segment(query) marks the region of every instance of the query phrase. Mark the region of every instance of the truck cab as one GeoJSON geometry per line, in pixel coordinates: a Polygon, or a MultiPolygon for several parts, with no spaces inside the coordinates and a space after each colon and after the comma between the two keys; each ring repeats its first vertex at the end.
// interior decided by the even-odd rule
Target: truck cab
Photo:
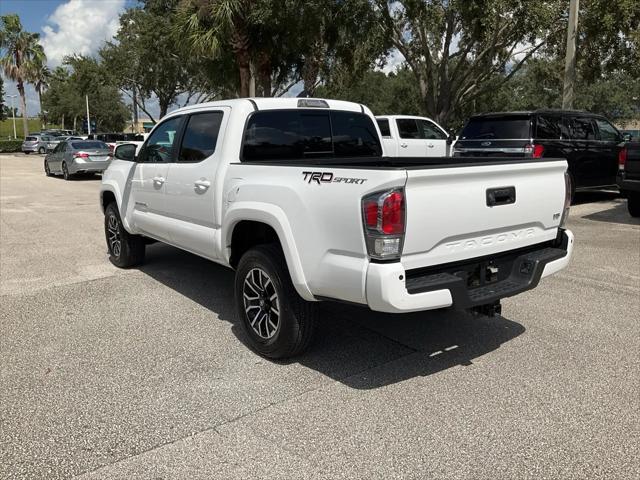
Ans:
{"type": "Polygon", "coordinates": [[[381,134],[385,155],[393,157],[445,157],[450,155],[451,138],[444,128],[431,119],[426,117],[399,115],[384,115],[375,117],[381,134]]]}

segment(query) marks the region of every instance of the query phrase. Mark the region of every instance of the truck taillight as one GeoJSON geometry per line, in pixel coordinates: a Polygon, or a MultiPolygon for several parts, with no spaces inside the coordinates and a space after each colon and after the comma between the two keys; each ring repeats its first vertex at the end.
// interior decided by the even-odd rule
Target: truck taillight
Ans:
{"type": "Polygon", "coordinates": [[[618,155],[618,166],[619,170],[624,170],[627,158],[627,150],[626,146],[622,148],[621,148],[618,155]]]}
{"type": "Polygon", "coordinates": [[[559,228],[563,228],[565,225],[569,215],[570,208],[571,202],[572,190],[571,177],[568,171],[565,171],[565,193],[564,206],[562,214],[560,221],[559,228]]]}
{"type": "Polygon", "coordinates": [[[531,155],[532,158],[542,158],[544,151],[544,146],[539,144],[527,144],[524,148],[524,152],[527,154],[531,155]]]}
{"type": "Polygon", "coordinates": [[[402,189],[379,192],[369,195],[362,200],[362,207],[365,238],[368,252],[370,257],[378,259],[392,259],[399,258],[401,254],[405,230],[405,195],[402,189]]]}

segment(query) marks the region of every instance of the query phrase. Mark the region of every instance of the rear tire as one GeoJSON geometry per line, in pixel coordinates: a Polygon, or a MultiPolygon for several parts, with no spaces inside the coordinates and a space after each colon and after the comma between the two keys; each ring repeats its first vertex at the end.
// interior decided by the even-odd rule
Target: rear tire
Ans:
{"type": "Polygon", "coordinates": [[[106,241],[111,263],[120,268],[128,268],[139,264],[144,261],[145,251],[145,242],[143,237],[136,235],[129,234],[124,227],[121,220],[116,203],[112,201],[105,210],[105,217],[104,224],[106,241]]]}
{"type": "Polygon", "coordinates": [[[629,193],[627,201],[627,205],[629,214],[633,217],[640,217],[640,193],[629,193]]]}
{"type": "Polygon", "coordinates": [[[38,149],[38,153],[41,154],[47,153],[46,152],[46,150],[45,149],[41,147],[41,148],[38,149]]]}
{"type": "Polygon", "coordinates": [[[237,311],[248,340],[249,346],[259,354],[272,359],[281,359],[295,356],[304,352],[312,341],[318,314],[318,306],[313,302],[308,302],[300,297],[293,286],[281,248],[277,245],[270,244],[256,246],[244,254],[240,260],[235,277],[235,295],[237,311]]]}
{"type": "Polygon", "coordinates": [[[51,171],[50,170],[49,165],[47,160],[45,160],[44,165],[44,167],[45,173],[47,177],[51,177],[52,175],[51,171]]]}
{"type": "Polygon", "coordinates": [[[72,179],[73,178],[71,174],[69,173],[68,168],[65,161],[62,164],[62,171],[64,180],[68,181],[72,179]]]}

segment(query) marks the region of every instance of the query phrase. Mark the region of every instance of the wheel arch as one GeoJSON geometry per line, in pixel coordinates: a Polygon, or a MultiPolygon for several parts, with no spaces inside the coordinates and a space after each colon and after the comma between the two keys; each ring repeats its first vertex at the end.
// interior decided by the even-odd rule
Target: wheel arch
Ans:
{"type": "Polygon", "coordinates": [[[315,299],[308,286],[302,267],[299,255],[289,223],[283,211],[274,205],[266,204],[247,206],[235,206],[226,213],[223,229],[226,233],[223,237],[225,260],[235,269],[242,255],[251,248],[257,245],[268,243],[278,243],[282,249],[293,285],[300,296],[306,300],[314,301],[315,299]]]}

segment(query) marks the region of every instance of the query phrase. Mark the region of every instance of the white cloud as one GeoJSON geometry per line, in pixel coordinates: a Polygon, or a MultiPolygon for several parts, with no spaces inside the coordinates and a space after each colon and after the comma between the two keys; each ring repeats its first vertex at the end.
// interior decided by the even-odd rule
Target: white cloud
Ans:
{"type": "Polygon", "coordinates": [[[95,54],[105,41],[109,40],[116,35],[119,27],[119,16],[124,8],[125,0],[69,0],[65,3],[60,5],[47,20],[48,25],[43,26],[44,34],[41,39],[50,67],[54,67],[61,64],[65,56],[74,54],[91,55],[95,54]]]}
{"type": "Polygon", "coordinates": [[[386,57],[384,66],[381,68],[376,68],[376,70],[380,70],[386,74],[395,73],[400,66],[405,62],[405,58],[397,49],[393,49],[386,57]]]}

